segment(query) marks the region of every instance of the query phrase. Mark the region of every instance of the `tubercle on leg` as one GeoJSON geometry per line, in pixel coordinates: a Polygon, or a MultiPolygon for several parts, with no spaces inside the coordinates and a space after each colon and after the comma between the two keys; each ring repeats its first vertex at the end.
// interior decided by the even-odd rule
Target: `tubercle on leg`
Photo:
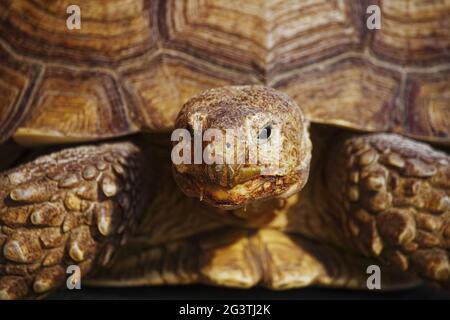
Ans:
{"type": "Polygon", "coordinates": [[[327,167],[328,189],[331,195],[330,200],[335,202],[334,207],[339,208],[339,218],[346,236],[358,250],[369,256],[375,256],[404,270],[412,271],[423,277],[443,282],[450,282],[450,156],[443,152],[439,152],[426,144],[393,134],[372,134],[347,139],[331,152],[337,153],[337,161],[329,161],[327,167]]]}
{"type": "Polygon", "coordinates": [[[128,141],[91,146],[84,146],[67,149],[37,158],[33,161],[0,174],[0,299],[41,298],[53,290],[65,284],[67,277],[66,270],[69,265],[78,265],[83,276],[96,266],[107,264],[118,246],[125,241],[129,233],[133,228],[144,201],[146,187],[143,161],[140,149],[128,141]]]}

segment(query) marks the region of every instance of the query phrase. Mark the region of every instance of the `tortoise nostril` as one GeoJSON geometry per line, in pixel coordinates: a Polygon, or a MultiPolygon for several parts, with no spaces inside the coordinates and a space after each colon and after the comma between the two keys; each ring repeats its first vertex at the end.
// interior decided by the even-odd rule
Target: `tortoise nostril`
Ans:
{"type": "Polygon", "coordinates": [[[226,146],[227,148],[231,148],[231,144],[228,142],[227,141],[226,146]]]}

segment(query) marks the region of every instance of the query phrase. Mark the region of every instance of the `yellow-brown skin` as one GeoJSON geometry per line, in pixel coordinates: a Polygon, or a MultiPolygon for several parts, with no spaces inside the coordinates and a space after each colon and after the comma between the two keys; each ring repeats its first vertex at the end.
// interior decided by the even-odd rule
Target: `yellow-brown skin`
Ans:
{"type": "MultiPolygon", "coordinates": [[[[376,134],[360,137],[348,137],[329,139],[324,145],[316,144],[322,157],[328,157],[313,174],[313,183],[317,189],[311,193],[305,192],[307,198],[299,200],[305,204],[313,202],[308,210],[313,211],[317,217],[329,217],[327,222],[312,228],[302,228],[301,233],[360,252],[367,256],[374,256],[396,265],[403,270],[414,269],[422,276],[445,282],[450,280],[450,255],[448,250],[450,238],[450,158],[446,153],[436,151],[427,145],[393,134],[376,134]]],[[[208,127],[209,123],[220,127],[222,119],[225,126],[239,127],[248,112],[242,105],[251,105],[252,111],[261,114],[261,124],[282,119],[281,133],[289,140],[293,139],[295,152],[286,152],[289,148],[282,150],[282,163],[293,170],[282,176],[268,178],[263,176],[253,177],[249,181],[222,186],[219,181],[211,181],[207,175],[209,165],[183,165],[183,171],[174,166],[175,177],[178,184],[187,195],[202,197],[215,206],[226,208],[236,208],[270,197],[278,197],[291,186],[284,182],[294,175],[298,180],[297,187],[301,190],[308,179],[311,145],[307,131],[307,122],[299,112],[300,108],[285,95],[264,87],[234,87],[210,90],[190,100],[182,109],[177,120],[177,126],[185,128],[192,124],[191,114],[199,112],[205,116],[204,126],[208,127]],[[266,189],[257,189],[265,179],[273,179],[266,189]],[[242,190],[243,197],[235,196],[235,189],[242,190]],[[228,118],[222,116],[228,113],[235,116],[228,118]],[[295,145],[298,136],[301,140],[295,145]]],[[[248,220],[256,219],[253,209],[247,216],[238,209],[230,212],[248,220]]],[[[291,210],[287,206],[281,210],[286,214],[291,210]]],[[[306,212],[296,212],[298,220],[306,212]]],[[[268,213],[264,210],[257,209],[261,215],[268,213]]]]}
{"type": "MultiPolygon", "coordinates": [[[[450,217],[450,157],[424,144],[394,134],[350,135],[336,136],[336,132],[315,128],[312,133],[314,148],[309,183],[300,173],[308,172],[311,145],[306,134],[307,120],[301,117],[300,108],[293,103],[287,103],[293,111],[283,124],[294,140],[291,145],[299,147],[295,157],[286,157],[287,167],[297,169],[305,165],[305,170],[287,171],[287,176],[294,176],[304,188],[285,200],[280,197],[285,191],[260,194],[257,190],[246,189],[247,208],[235,209],[242,205],[241,198],[227,197],[227,210],[213,197],[207,198],[217,208],[178,192],[171,177],[170,146],[158,151],[158,146],[150,142],[141,148],[127,143],[106,144],[102,146],[83,146],[42,157],[6,172],[1,178],[2,192],[0,214],[3,263],[0,270],[0,292],[3,298],[41,297],[64,283],[62,270],[69,264],[76,263],[82,267],[83,272],[96,271],[92,284],[114,286],[200,283],[238,287],[264,286],[278,289],[316,285],[364,289],[367,264],[383,263],[385,289],[404,287],[415,283],[399,274],[398,270],[406,270],[421,277],[448,283],[450,275],[448,249],[450,217]],[[106,260],[102,248],[109,247],[107,257],[118,247],[122,232],[129,229],[141,211],[142,199],[138,196],[149,196],[149,203],[137,230],[110,267],[100,267],[106,260]],[[144,157],[151,160],[148,174],[143,172],[141,163],[144,157]],[[106,220],[94,209],[105,206],[106,220]],[[137,177],[150,181],[143,185],[132,182],[137,177]],[[111,236],[99,236],[106,230],[112,230],[111,236]],[[386,267],[385,262],[397,265],[394,269],[386,267]],[[150,184],[148,193],[141,187],[150,184]],[[289,120],[299,125],[289,127],[289,120]],[[88,192],[100,188],[101,192],[88,192]]],[[[272,113],[261,113],[265,117],[286,111],[287,96],[264,87],[234,87],[215,90],[231,94],[212,97],[218,100],[241,101],[246,94],[254,102],[248,106],[258,111],[273,107],[272,113]],[[271,95],[275,99],[269,107],[266,103],[271,95]]],[[[192,171],[179,172],[176,178],[184,191],[184,178],[205,180],[204,170],[192,171]]],[[[226,109],[232,113],[240,111],[241,103],[230,103],[226,109]]],[[[193,105],[202,106],[203,97],[193,99],[193,105]]],[[[214,118],[211,111],[209,122],[219,123],[223,117],[214,118]]],[[[242,121],[236,117],[226,119],[230,125],[242,121]]],[[[219,179],[208,181],[223,187],[219,179]]],[[[246,181],[255,184],[258,178],[246,181]]],[[[284,175],[274,178],[284,181],[284,175]]]]}
{"type": "MultiPolygon", "coordinates": [[[[315,285],[344,288],[366,288],[366,266],[380,262],[357,254],[357,250],[349,242],[342,238],[342,231],[326,210],[324,187],[320,178],[327,147],[336,131],[327,132],[313,127],[312,136],[315,145],[310,179],[302,191],[286,199],[276,197],[262,201],[249,202],[245,209],[223,209],[192,197],[187,197],[178,187],[172,176],[172,165],[170,159],[171,145],[161,145],[161,138],[158,144],[146,145],[146,153],[152,157],[153,169],[149,176],[154,182],[154,188],[150,191],[151,199],[137,230],[125,246],[119,250],[117,258],[112,266],[99,270],[94,278],[90,280],[90,285],[120,287],[128,286],[192,284],[197,283],[220,286],[246,288],[258,285],[277,290],[315,285]]],[[[383,265],[382,287],[386,290],[406,288],[418,284],[409,275],[383,265]]]]}
{"type": "Polygon", "coordinates": [[[108,264],[119,246],[125,242],[136,225],[137,219],[145,203],[147,186],[144,160],[141,150],[131,142],[112,143],[71,148],[39,157],[34,160],[1,173],[0,180],[0,299],[39,298],[64,285],[67,277],[66,270],[69,265],[78,265],[82,278],[97,266],[108,264]]]}
{"type": "Polygon", "coordinates": [[[448,153],[437,150],[426,144],[408,139],[398,135],[388,134],[375,134],[352,137],[332,146],[330,152],[334,160],[327,162],[325,186],[329,193],[327,199],[330,206],[330,211],[340,223],[340,230],[363,255],[377,257],[382,261],[386,261],[405,271],[414,271],[425,278],[440,281],[447,286],[450,282],[450,158],[448,153]]]}
{"type": "MultiPolygon", "coordinates": [[[[174,176],[179,186],[187,195],[199,198],[215,206],[229,209],[242,207],[252,202],[275,196],[288,197],[300,191],[307,181],[311,156],[311,141],[309,140],[308,125],[301,110],[289,96],[277,91],[263,86],[242,86],[212,89],[192,98],[181,110],[176,120],[176,128],[193,128],[197,119],[201,119],[202,134],[209,129],[217,129],[225,134],[226,130],[233,130],[234,134],[231,144],[228,148],[223,140],[204,143],[201,151],[215,143],[214,149],[227,151],[233,148],[235,152],[239,147],[232,141],[245,142],[245,158],[243,163],[226,163],[226,158],[223,164],[206,164],[202,159],[202,164],[174,164],[174,176]],[[251,163],[249,153],[256,149],[259,141],[258,134],[269,125],[272,132],[280,130],[280,149],[276,151],[268,149],[265,162],[258,158],[256,163],[251,163]],[[271,165],[276,165],[278,171],[267,175],[261,173],[271,165]],[[250,121],[253,130],[250,137],[244,128],[250,121]]],[[[276,138],[273,134],[262,143],[269,143],[276,138]]],[[[194,142],[192,141],[191,148],[193,153],[194,142]]]]}
{"type": "MultiPolygon", "coordinates": [[[[300,2],[272,1],[222,2],[166,1],[116,0],[97,5],[90,0],[78,1],[83,10],[83,28],[69,31],[66,26],[68,0],[48,1],[0,1],[0,142],[13,135],[17,142],[28,145],[94,141],[145,131],[153,133],[171,130],[181,106],[194,95],[209,88],[243,84],[267,85],[287,93],[301,106],[307,118],[313,122],[372,132],[396,132],[411,137],[448,144],[450,133],[448,99],[450,85],[448,28],[441,27],[449,20],[450,2],[419,0],[378,1],[383,17],[383,29],[370,31],[366,29],[365,1],[337,1],[300,2]]],[[[419,275],[448,282],[449,215],[448,202],[450,176],[447,153],[439,153],[428,162],[430,151],[424,144],[399,143],[411,140],[393,135],[335,138],[319,130],[312,133],[315,158],[309,181],[301,192],[287,199],[276,198],[256,202],[233,212],[217,209],[176,192],[168,163],[155,161],[156,175],[144,176],[137,167],[118,172],[120,185],[134,175],[162,183],[169,191],[152,190],[148,195],[154,197],[137,234],[116,261],[106,282],[117,285],[197,282],[245,287],[260,284],[274,289],[318,284],[353,288],[364,285],[364,260],[357,259],[352,250],[397,264],[402,269],[417,271],[419,275]],[[360,157],[357,145],[372,148],[377,155],[367,164],[354,161],[360,157]],[[380,144],[398,146],[391,164],[376,146],[380,144]],[[223,232],[203,233],[213,225],[223,227],[233,216],[243,218],[223,232]],[[318,240],[314,249],[301,235],[318,240]],[[336,145],[337,152],[327,153],[330,145],[336,145]],[[324,243],[340,246],[344,250],[338,251],[324,243]],[[163,170],[167,179],[159,179],[163,170]]],[[[15,201],[18,187],[2,174],[1,181],[3,198],[0,207],[0,290],[2,297],[13,298],[43,296],[62,283],[60,267],[71,261],[57,258],[65,242],[57,243],[57,248],[47,247],[49,238],[36,242],[37,233],[52,237],[63,225],[34,228],[28,214],[43,203],[15,201]],[[20,233],[30,229],[37,232],[25,243],[20,233]],[[41,265],[48,253],[55,266],[41,265]],[[38,260],[28,262],[29,255],[38,260]]],[[[71,195],[66,203],[70,208],[58,211],[57,219],[77,223],[94,235],[98,228],[83,205],[78,212],[77,202],[71,195]]],[[[92,165],[99,164],[98,146],[82,147],[69,155],[63,151],[57,155],[72,158],[57,164],[57,171],[68,172],[85,170],[75,162],[84,153],[92,165]]],[[[60,188],[55,181],[33,176],[26,183],[54,188],[56,200],[62,207],[64,197],[79,190],[60,188]]],[[[53,157],[44,157],[7,170],[8,174],[37,169],[53,157]]],[[[113,207],[126,205],[118,196],[106,199],[100,194],[90,200],[96,205],[106,201],[113,207]]],[[[247,188],[246,201],[268,196],[247,188]]],[[[100,252],[89,246],[94,268],[100,252]]],[[[244,198],[229,198],[229,205],[242,206],[244,198]]],[[[78,236],[76,230],[69,228],[63,240],[78,236]]],[[[92,237],[99,247],[112,239],[92,237]]],[[[102,188],[101,180],[89,180],[88,186],[102,188]]],[[[38,192],[35,199],[53,203],[38,192]]],[[[304,182],[306,178],[293,173],[292,178],[304,182]]],[[[143,190],[132,184],[131,193],[143,190]]],[[[93,244],[86,236],[81,244],[93,244]]],[[[138,153],[154,149],[147,145],[138,153]]],[[[71,251],[79,254],[83,245],[71,251]]]]}

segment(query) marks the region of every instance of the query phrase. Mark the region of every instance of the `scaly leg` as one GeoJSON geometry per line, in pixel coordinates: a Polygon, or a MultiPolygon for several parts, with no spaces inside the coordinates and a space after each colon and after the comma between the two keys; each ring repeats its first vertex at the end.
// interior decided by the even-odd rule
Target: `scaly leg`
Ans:
{"type": "Polygon", "coordinates": [[[76,147],[40,157],[28,163],[0,174],[0,299],[34,298],[42,296],[66,283],[66,268],[70,265],[78,265],[83,276],[96,265],[106,265],[116,247],[124,240],[134,224],[143,203],[145,174],[141,152],[134,144],[125,142],[76,147]]]}
{"type": "Polygon", "coordinates": [[[377,257],[402,269],[412,271],[423,277],[448,283],[450,279],[449,255],[450,251],[450,155],[438,151],[426,144],[393,134],[374,134],[347,139],[331,151],[325,178],[329,193],[326,200],[330,202],[331,212],[337,215],[347,238],[351,240],[356,248],[369,256],[377,257]]]}

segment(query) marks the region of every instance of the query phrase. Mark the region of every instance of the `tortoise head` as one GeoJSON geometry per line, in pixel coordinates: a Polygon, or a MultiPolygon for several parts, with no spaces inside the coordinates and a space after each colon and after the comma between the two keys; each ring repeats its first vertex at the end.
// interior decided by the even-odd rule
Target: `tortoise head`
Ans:
{"type": "Polygon", "coordinates": [[[275,197],[286,197],[302,189],[308,177],[311,154],[311,144],[308,134],[308,123],[298,105],[288,96],[273,89],[261,86],[234,86],[208,90],[194,97],[185,104],[178,115],[172,138],[174,145],[172,152],[173,169],[175,180],[185,194],[205,200],[214,206],[229,209],[235,209],[255,201],[275,197]]]}

